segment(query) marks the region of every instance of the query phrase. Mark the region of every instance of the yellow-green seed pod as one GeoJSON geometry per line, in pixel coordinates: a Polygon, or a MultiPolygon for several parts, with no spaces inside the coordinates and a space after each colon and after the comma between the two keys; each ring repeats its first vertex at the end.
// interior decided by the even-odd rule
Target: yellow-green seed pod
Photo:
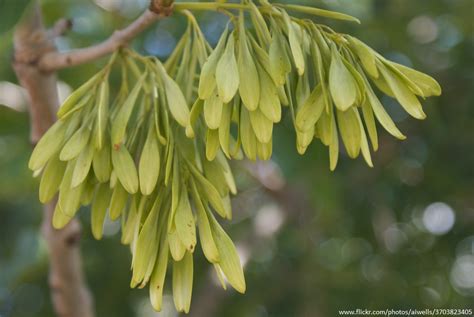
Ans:
{"type": "Polygon", "coordinates": [[[209,128],[214,130],[219,128],[221,122],[223,106],[223,102],[215,90],[214,92],[209,98],[204,101],[204,116],[206,124],[209,128]]]}
{"type": "Polygon", "coordinates": [[[379,62],[378,67],[380,72],[398,101],[407,112],[412,116],[417,119],[425,119],[426,115],[423,111],[421,104],[417,97],[415,95],[407,86],[398,75],[392,72],[380,63],[379,62]]]}
{"type": "Polygon", "coordinates": [[[245,293],[246,285],[243,271],[238,254],[232,241],[212,215],[208,212],[208,216],[210,220],[213,237],[220,255],[219,267],[221,268],[227,279],[234,289],[241,293],[245,293]]]}
{"type": "Polygon", "coordinates": [[[354,78],[349,71],[343,61],[334,44],[332,48],[330,71],[329,74],[329,86],[332,98],[336,107],[341,111],[345,111],[355,104],[358,96],[357,84],[354,78]]]}
{"type": "Polygon", "coordinates": [[[257,149],[257,153],[258,157],[262,160],[269,160],[271,157],[272,153],[273,143],[271,139],[268,143],[262,143],[257,141],[257,146],[256,144],[257,149]]]}
{"type": "Polygon", "coordinates": [[[105,145],[100,149],[95,151],[92,164],[94,173],[98,181],[102,183],[109,181],[112,170],[111,155],[111,146],[109,141],[107,138],[105,145]]]}
{"type": "Polygon", "coordinates": [[[256,146],[257,140],[250,121],[250,117],[248,111],[242,107],[241,112],[240,122],[239,129],[239,135],[245,155],[251,160],[257,160],[257,151],[256,146]]]}
{"type": "Polygon", "coordinates": [[[188,106],[185,98],[180,88],[176,82],[170,77],[164,68],[161,63],[157,62],[161,71],[161,76],[164,83],[164,86],[168,107],[174,119],[183,127],[187,127],[190,123],[190,114],[188,106]]]}
{"type": "Polygon", "coordinates": [[[277,85],[282,86],[286,83],[287,74],[291,72],[291,63],[286,52],[284,44],[284,38],[282,33],[276,26],[272,25],[272,41],[270,45],[269,51],[269,55],[271,70],[272,77],[277,85]]]}
{"type": "Polygon", "coordinates": [[[75,165],[71,184],[73,188],[76,187],[84,181],[89,173],[91,167],[94,154],[94,148],[93,144],[89,143],[80,154],[77,159],[75,165]]]}
{"type": "Polygon", "coordinates": [[[121,146],[117,149],[112,149],[112,162],[114,170],[120,182],[127,192],[133,194],[137,192],[139,187],[138,182],[138,176],[134,161],[125,146],[121,146]]]}
{"type": "Polygon", "coordinates": [[[256,137],[258,141],[262,143],[266,143],[270,142],[272,138],[273,128],[273,122],[269,119],[258,109],[257,110],[249,112],[249,116],[252,127],[256,137]]]}
{"type": "Polygon", "coordinates": [[[140,188],[143,195],[150,195],[155,188],[157,183],[161,166],[159,149],[158,140],[156,136],[155,131],[152,126],[150,126],[147,138],[144,145],[141,155],[139,165],[139,176],[140,188]]]}
{"type": "Polygon", "coordinates": [[[62,212],[60,204],[56,204],[55,209],[53,215],[52,224],[55,229],[59,230],[63,228],[71,221],[73,217],[67,215],[62,212]]]}
{"type": "Polygon", "coordinates": [[[97,84],[102,74],[103,73],[99,72],[91,78],[85,83],[68,96],[67,98],[59,109],[57,113],[58,118],[62,118],[72,111],[78,103],[80,99],[85,97],[91,93],[92,96],[94,88],[97,84]]]}
{"type": "Polygon", "coordinates": [[[99,97],[96,104],[97,110],[97,115],[94,134],[95,146],[97,149],[101,149],[104,145],[105,141],[106,129],[108,120],[109,100],[109,88],[108,77],[101,82],[99,90],[99,97]]]}
{"type": "Polygon", "coordinates": [[[120,182],[117,182],[113,190],[110,206],[110,208],[109,212],[111,220],[116,220],[122,213],[124,209],[127,202],[129,196],[127,192],[121,184],[120,182]]]}
{"type": "Polygon", "coordinates": [[[39,198],[40,202],[44,204],[48,202],[53,199],[58,190],[64,175],[67,163],[60,160],[58,154],[56,154],[49,160],[45,168],[44,168],[39,187],[39,198]]]}
{"type": "Polygon", "coordinates": [[[395,137],[401,140],[403,140],[407,138],[402,134],[393,121],[390,116],[386,111],[378,98],[370,87],[368,87],[367,92],[367,99],[370,104],[372,109],[374,112],[375,116],[380,123],[385,129],[388,132],[395,137]]]}
{"type": "Polygon", "coordinates": [[[166,273],[168,265],[168,259],[169,249],[168,242],[166,238],[167,234],[163,232],[162,237],[160,241],[159,251],[155,266],[150,280],[150,298],[153,308],[157,311],[161,311],[162,306],[163,292],[166,273]]]}
{"type": "Polygon", "coordinates": [[[229,104],[224,104],[223,107],[221,121],[219,128],[218,134],[219,136],[219,142],[222,150],[228,158],[229,156],[230,158],[230,139],[231,135],[230,134],[232,115],[232,106],[229,104]]]}
{"type": "Polygon", "coordinates": [[[127,126],[131,115],[137,100],[138,96],[140,92],[143,87],[143,84],[146,74],[143,74],[137,82],[134,87],[131,91],[122,105],[119,105],[119,109],[111,124],[111,139],[113,145],[119,145],[123,143],[126,133],[127,126]]]}
{"type": "Polygon", "coordinates": [[[146,275],[147,271],[151,271],[155,263],[158,251],[159,239],[158,233],[159,229],[158,222],[160,209],[162,201],[160,196],[158,196],[144,222],[138,235],[134,249],[132,261],[132,266],[133,270],[132,281],[136,285],[149,278],[146,275]]]}
{"type": "Polygon", "coordinates": [[[368,133],[371,141],[373,150],[376,151],[378,150],[378,134],[374,116],[374,114],[373,110],[370,105],[368,98],[367,97],[365,101],[362,105],[363,116],[368,133]]]}
{"type": "Polygon", "coordinates": [[[64,177],[60,185],[58,202],[61,206],[61,209],[64,214],[70,217],[73,217],[79,208],[83,189],[83,184],[74,188],[73,188],[71,184],[75,165],[75,159],[74,161],[69,162],[65,172],[64,177]]]}
{"type": "Polygon", "coordinates": [[[344,112],[337,109],[337,118],[339,130],[344,144],[348,154],[350,158],[355,158],[359,155],[360,151],[361,140],[361,136],[359,124],[356,113],[357,109],[356,108],[352,108],[344,112]]]}
{"type": "Polygon", "coordinates": [[[186,248],[179,238],[177,234],[176,228],[175,228],[173,224],[172,230],[168,233],[168,240],[169,244],[170,252],[174,261],[181,261],[183,258],[186,252],[186,248]]]}
{"type": "Polygon", "coordinates": [[[212,263],[217,263],[220,258],[218,250],[213,238],[209,220],[207,216],[205,208],[202,202],[198,192],[194,183],[191,183],[191,191],[197,215],[197,223],[199,232],[199,236],[202,249],[205,256],[208,261],[212,263]]]}
{"type": "Polygon", "coordinates": [[[246,32],[242,15],[239,24],[239,50],[238,61],[239,77],[241,78],[239,86],[239,92],[243,103],[248,110],[252,111],[257,109],[260,99],[260,84],[257,69],[247,41],[246,32]]]}
{"type": "Polygon", "coordinates": [[[364,43],[356,38],[351,36],[346,36],[353,49],[359,58],[366,72],[372,77],[377,78],[379,75],[378,70],[376,64],[376,53],[369,47],[364,43]]]}
{"type": "Polygon", "coordinates": [[[314,89],[310,95],[298,110],[296,117],[295,124],[298,130],[302,131],[307,131],[314,127],[316,123],[319,119],[321,115],[325,108],[325,102],[323,94],[321,84],[314,88],[314,89]]]}
{"type": "Polygon", "coordinates": [[[60,153],[60,159],[63,161],[69,161],[79,156],[79,154],[83,151],[87,144],[88,144],[91,132],[87,126],[88,125],[83,125],[80,129],[76,131],[73,135],[65,144],[60,153]]]}
{"type": "Polygon", "coordinates": [[[207,60],[203,66],[201,72],[199,84],[198,93],[200,99],[204,100],[210,97],[214,90],[216,86],[216,71],[217,65],[224,51],[226,42],[228,35],[228,28],[226,28],[224,32],[221,36],[219,41],[216,47],[207,60]]]}
{"type": "MultiPolygon", "coordinates": [[[[216,78],[217,88],[218,94],[224,103],[230,102],[236,93],[239,87],[239,73],[236,59],[235,54],[235,46],[234,33],[231,33],[227,42],[227,45],[217,65],[216,72],[216,78]]],[[[212,94],[208,97],[211,98],[212,94]]]]}
{"type": "Polygon", "coordinates": [[[373,167],[373,164],[370,151],[366,133],[359,113],[357,109],[354,109],[356,114],[360,129],[361,141],[361,146],[360,144],[362,154],[364,158],[364,159],[369,166],[369,167],[373,167]]]}
{"type": "Polygon", "coordinates": [[[174,220],[176,226],[176,230],[178,237],[189,252],[193,253],[196,243],[196,231],[193,213],[192,212],[186,187],[183,186],[181,192],[179,201],[175,215],[174,220]]]}
{"type": "Polygon", "coordinates": [[[181,312],[188,313],[190,308],[191,302],[193,279],[193,257],[192,253],[186,252],[186,253],[182,260],[177,262],[175,261],[173,264],[173,298],[177,312],[181,312]]]}
{"type": "Polygon", "coordinates": [[[207,160],[212,161],[218,153],[220,141],[219,143],[219,130],[215,130],[207,129],[206,138],[206,156],[207,160]]]}
{"type": "Polygon", "coordinates": [[[270,120],[275,123],[279,122],[281,119],[281,108],[280,99],[278,95],[278,90],[270,76],[264,68],[257,63],[258,74],[259,73],[261,92],[259,106],[260,111],[270,120]]]}
{"type": "Polygon", "coordinates": [[[302,39],[299,33],[302,31],[300,26],[294,22],[291,21],[287,14],[284,14],[286,24],[288,31],[288,37],[291,51],[296,68],[297,72],[301,77],[305,72],[305,59],[302,46],[302,39]]]}
{"type": "Polygon", "coordinates": [[[96,192],[94,200],[92,204],[91,213],[91,225],[92,233],[95,239],[100,240],[103,234],[103,227],[105,218],[110,201],[112,192],[111,191],[107,184],[103,183],[98,186],[98,188],[96,192]]]}
{"type": "Polygon", "coordinates": [[[221,217],[225,218],[227,217],[227,213],[223,203],[222,199],[217,190],[195,167],[189,166],[199,191],[201,197],[208,201],[211,205],[221,217]]]}
{"type": "Polygon", "coordinates": [[[419,87],[423,93],[424,97],[435,96],[440,96],[442,92],[441,87],[437,81],[431,77],[423,73],[410,68],[403,65],[392,62],[390,63],[396,68],[419,87]]]}

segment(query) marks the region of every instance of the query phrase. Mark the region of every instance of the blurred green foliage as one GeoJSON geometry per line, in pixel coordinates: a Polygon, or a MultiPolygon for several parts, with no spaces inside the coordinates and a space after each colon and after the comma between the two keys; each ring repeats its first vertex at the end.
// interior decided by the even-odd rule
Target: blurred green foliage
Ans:
{"type": "MultiPolygon", "coordinates": [[[[289,0],[285,2],[315,5],[354,14],[364,22],[361,26],[324,20],[337,30],[357,36],[387,57],[430,74],[439,80],[443,88],[443,96],[424,101],[428,119],[422,122],[408,118],[395,101],[385,98],[384,104],[408,139],[402,143],[382,133],[380,150],[374,155],[375,168],[369,169],[361,159],[353,161],[344,156],[335,173],[329,172],[326,150],[315,143],[304,157],[297,155],[290,121],[287,117],[276,131],[274,158],[289,185],[275,194],[264,191],[238,162],[235,167],[241,193],[234,201],[235,218],[232,224],[225,224],[246,261],[245,269],[248,286],[246,295],[220,290],[210,273],[211,268],[201,255],[197,263],[191,316],[336,316],[339,309],[473,308],[474,297],[474,34],[474,2],[470,0],[334,0],[289,0]]],[[[0,106],[0,317],[53,316],[47,284],[47,254],[40,236],[41,207],[37,199],[37,181],[31,177],[26,165],[30,151],[27,113],[0,106]]],[[[156,316],[151,310],[145,290],[129,290],[130,253],[119,241],[116,224],[107,224],[108,235],[100,242],[92,238],[89,227],[88,210],[83,210],[80,216],[84,225],[82,246],[86,275],[94,296],[98,316],[156,316]]],[[[90,45],[106,37],[146,7],[148,1],[102,0],[43,0],[42,4],[46,23],[50,25],[60,17],[71,17],[74,21],[73,31],[57,40],[58,47],[63,50],[90,45]]],[[[184,28],[182,17],[172,17],[158,23],[132,44],[141,53],[167,57],[184,28]]],[[[11,92],[5,82],[17,82],[10,68],[7,33],[0,44],[0,103],[9,104],[4,97],[11,92]]],[[[59,75],[61,81],[75,88],[98,70],[104,61],[62,71],[59,75]]],[[[225,16],[213,13],[199,13],[198,20],[213,45],[226,22],[225,16]]],[[[157,316],[175,316],[171,298],[167,296],[164,311],[157,316]]],[[[0,20],[9,15],[9,10],[1,9],[0,20]]]]}

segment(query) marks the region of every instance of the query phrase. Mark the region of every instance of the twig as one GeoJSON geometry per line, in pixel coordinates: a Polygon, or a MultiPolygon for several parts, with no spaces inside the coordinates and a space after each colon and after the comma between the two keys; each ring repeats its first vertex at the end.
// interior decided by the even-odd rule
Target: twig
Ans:
{"type": "Polygon", "coordinates": [[[150,9],[147,10],[126,28],[116,31],[106,40],[96,45],[89,47],[66,52],[61,52],[53,51],[45,54],[38,60],[38,68],[44,72],[50,72],[90,62],[112,53],[129,42],[151,25],[153,23],[165,16],[170,14],[169,7],[168,10],[163,9],[151,11],[150,9]],[[161,14],[157,14],[156,12],[162,12],[161,14]]]}

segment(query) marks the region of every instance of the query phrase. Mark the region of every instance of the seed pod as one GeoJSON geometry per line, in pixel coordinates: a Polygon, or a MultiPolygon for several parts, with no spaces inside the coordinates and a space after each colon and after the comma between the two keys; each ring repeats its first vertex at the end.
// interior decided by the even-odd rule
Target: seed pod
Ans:
{"type": "Polygon", "coordinates": [[[369,166],[369,167],[373,167],[373,165],[370,151],[367,138],[359,112],[356,108],[354,110],[356,114],[360,129],[361,141],[361,146],[360,144],[362,154],[364,158],[364,159],[369,166]]]}
{"type": "Polygon", "coordinates": [[[55,209],[53,215],[52,224],[54,228],[59,230],[63,228],[70,222],[73,217],[67,215],[62,212],[60,204],[56,204],[55,209]]]}
{"type": "Polygon", "coordinates": [[[395,137],[401,140],[403,140],[406,138],[399,130],[384,108],[375,94],[371,88],[368,88],[367,93],[367,97],[373,111],[377,119],[380,123],[386,130],[388,132],[395,137]]]}
{"type": "Polygon", "coordinates": [[[103,226],[107,209],[110,203],[111,195],[111,191],[107,184],[103,184],[105,183],[99,185],[95,195],[94,201],[92,205],[91,212],[91,223],[92,233],[95,239],[100,240],[103,234],[103,226]]]}
{"type": "Polygon", "coordinates": [[[241,14],[239,21],[239,50],[238,61],[239,77],[243,79],[240,80],[239,89],[240,96],[245,107],[250,111],[257,109],[260,98],[260,84],[257,69],[247,42],[246,32],[243,20],[243,16],[241,14]]]}
{"type": "MultiPolygon", "coordinates": [[[[124,214],[122,218],[122,229],[121,244],[131,244],[133,240],[138,224],[140,224],[141,210],[144,208],[138,208],[136,201],[139,199],[135,197],[131,199],[129,208],[124,214]]],[[[114,201],[114,198],[116,187],[112,196],[111,205],[109,211],[110,219],[114,220],[122,214],[123,206],[115,209],[114,204],[121,203],[120,198],[122,197],[115,198],[118,199],[114,201]],[[121,212],[117,215],[113,215],[113,213],[117,213],[117,209],[121,212]],[[117,203],[115,201],[119,201],[117,203]]],[[[143,196],[140,201],[140,206],[144,205],[147,199],[147,196],[143,196]]],[[[121,191],[125,194],[124,205],[127,201],[128,195],[122,187],[121,191]]],[[[119,182],[116,186],[120,186],[119,182]]]]}
{"type": "Polygon", "coordinates": [[[60,153],[60,159],[63,161],[69,161],[77,157],[84,149],[88,143],[91,133],[86,123],[80,129],[75,132],[71,138],[66,142],[60,153]]]}
{"type": "Polygon", "coordinates": [[[213,238],[209,220],[207,216],[206,211],[195,185],[193,181],[191,184],[191,192],[193,199],[197,215],[197,223],[199,232],[199,236],[202,249],[205,256],[208,261],[212,263],[217,263],[220,258],[218,250],[213,238]]]}
{"type": "Polygon", "coordinates": [[[99,72],[91,78],[85,83],[68,96],[62,105],[59,109],[57,113],[58,118],[64,118],[68,113],[72,112],[76,105],[78,104],[79,100],[93,94],[93,91],[99,80],[103,72],[99,72]]]}
{"type": "Polygon", "coordinates": [[[183,127],[187,127],[190,123],[190,114],[188,106],[184,96],[180,88],[177,84],[167,73],[163,66],[157,60],[158,67],[161,72],[161,76],[164,83],[164,86],[168,107],[172,115],[177,122],[183,127]]]}
{"type": "Polygon", "coordinates": [[[206,123],[209,128],[214,130],[219,128],[221,121],[222,116],[223,102],[215,90],[214,92],[209,98],[204,101],[204,116],[206,123]]]}
{"type": "Polygon", "coordinates": [[[260,160],[268,160],[271,158],[272,152],[272,145],[273,143],[271,139],[268,143],[262,143],[257,141],[256,147],[257,149],[257,154],[260,160]]]}
{"type": "Polygon", "coordinates": [[[331,171],[334,171],[337,166],[339,154],[339,141],[336,124],[335,117],[331,110],[330,122],[331,126],[331,142],[329,146],[330,167],[331,171]]]}
{"type": "Polygon", "coordinates": [[[79,186],[73,188],[71,184],[75,165],[76,161],[71,161],[68,165],[64,174],[64,177],[60,185],[58,202],[61,206],[62,213],[69,217],[73,217],[79,208],[83,189],[83,183],[79,186]]]}
{"type": "Polygon", "coordinates": [[[154,268],[150,281],[150,298],[153,308],[157,311],[161,311],[163,294],[164,285],[168,262],[169,246],[164,229],[161,237],[159,251],[154,268]]]}
{"type": "Polygon", "coordinates": [[[291,62],[286,53],[284,43],[284,39],[283,35],[280,30],[276,27],[275,23],[272,23],[272,40],[269,49],[269,55],[272,78],[279,87],[285,84],[287,75],[291,70],[291,62]]]}
{"type": "Polygon", "coordinates": [[[177,311],[180,312],[188,313],[190,308],[192,292],[193,276],[193,258],[192,253],[186,252],[184,258],[180,261],[173,263],[173,298],[177,311]]]}
{"type": "Polygon", "coordinates": [[[112,149],[112,162],[114,170],[120,182],[127,192],[134,195],[138,190],[138,179],[137,170],[134,162],[129,152],[124,146],[121,146],[117,149],[112,149]]]}
{"type": "Polygon", "coordinates": [[[136,102],[141,89],[142,89],[144,80],[147,74],[143,74],[137,82],[125,101],[120,107],[112,123],[111,136],[113,146],[114,145],[119,145],[123,143],[128,123],[136,102]]]}
{"type": "Polygon", "coordinates": [[[92,144],[88,144],[78,157],[75,164],[71,185],[72,187],[76,187],[84,181],[89,173],[91,167],[94,154],[94,148],[92,144]]]}
{"type": "Polygon", "coordinates": [[[43,136],[39,141],[32,153],[29,162],[29,168],[34,171],[41,169],[48,161],[60,148],[63,142],[63,136],[67,126],[63,121],[57,121],[43,136]]]}
{"type": "Polygon", "coordinates": [[[362,105],[363,116],[372,145],[373,150],[376,151],[378,150],[378,135],[374,117],[374,114],[372,109],[368,100],[366,98],[366,100],[362,105]]]}
{"type": "Polygon", "coordinates": [[[295,123],[298,130],[303,131],[307,131],[314,127],[314,126],[319,119],[325,107],[324,97],[322,93],[322,89],[321,85],[318,85],[298,110],[296,117],[295,123]]]}
{"type": "Polygon", "coordinates": [[[330,68],[329,79],[329,83],[331,95],[335,105],[340,111],[345,111],[355,104],[357,96],[357,85],[355,80],[345,65],[340,55],[337,51],[336,47],[333,45],[331,54],[332,58],[330,68]]]}
{"type": "Polygon", "coordinates": [[[378,66],[380,72],[398,101],[407,112],[412,116],[417,119],[425,119],[426,115],[423,111],[420,103],[418,99],[403,82],[398,75],[393,73],[385,67],[379,63],[378,66]]]}
{"type": "Polygon", "coordinates": [[[212,161],[215,157],[219,149],[219,130],[215,130],[207,129],[206,138],[206,156],[207,160],[212,161]]]}
{"type": "Polygon", "coordinates": [[[273,122],[266,117],[258,108],[257,110],[249,112],[250,121],[257,140],[262,143],[266,143],[270,142],[272,138],[273,128],[273,122]]]}
{"type": "Polygon", "coordinates": [[[283,16],[285,20],[286,26],[288,30],[288,37],[292,55],[298,73],[301,77],[305,71],[305,60],[303,51],[302,46],[302,40],[298,32],[300,30],[300,26],[290,20],[289,16],[285,13],[283,16]]]}
{"type": "Polygon", "coordinates": [[[257,64],[258,73],[259,73],[261,92],[259,106],[260,111],[270,120],[274,123],[280,122],[281,118],[281,107],[280,100],[278,94],[277,88],[274,83],[269,74],[265,71],[263,67],[257,64]]]}
{"type": "Polygon", "coordinates": [[[94,173],[98,181],[104,183],[109,181],[112,169],[111,158],[111,147],[110,142],[107,137],[104,146],[100,149],[95,151],[94,156],[92,163],[94,173]]]}
{"type": "Polygon", "coordinates": [[[143,280],[147,280],[146,272],[151,270],[155,264],[156,257],[157,257],[159,241],[159,234],[158,217],[162,201],[160,194],[155,201],[138,235],[138,238],[134,249],[132,262],[133,272],[132,281],[134,285],[139,284],[143,280]]]}
{"type": "MultiPolygon", "coordinates": [[[[217,65],[216,71],[216,75],[217,90],[220,97],[223,102],[226,103],[230,102],[236,93],[238,89],[239,85],[239,73],[236,59],[235,54],[235,46],[234,33],[231,33],[227,42],[227,45],[217,65]]],[[[208,97],[211,98],[212,94],[208,97]]]]}
{"type": "Polygon", "coordinates": [[[257,140],[250,121],[250,117],[248,111],[242,107],[241,110],[241,114],[239,128],[239,138],[242,142],[242,146],[246,156],[251,160],[257,160],[257,153],[256,144],[257,140]]]}
{"type": "MultiPolygon", "coordinates": [[[[230,140],[231,136],[230,134],[232,115],[232,108],[230,104],[224,104],[223,107],[221,121],[218,132],[219,140],[220,145],[222,150],[228,158],[229,156],[230,158],[230,140]]],[[[214,153],[209,153],[212,154],[214,153]]]]}
{"type": "Polygon", "coordinates": [[[110,206],[110,212],[109,210],[111,220],[115,220],[121,215],[126,204],[128,199],[128,194],[127,192],[121,184],[120,181],[119,183],[118,181],[113,190],[110,206]]]}
{"type": "Polygon", "coordinates": [[[360,129],[358,119],[357,121],[356,109],[352,108],[344,112],[337,110],[337,118],[339,130],[341,134],[342,139],[348,154],[350,158],[355,158],[360,154],[361,136],[360,129]]]}
{"type": "Polygon", "coordinates": [[[168,232],[168,237],[170,252],[174,261],[181,261],[183,258],[186,252],[186,248],[179,238],[177,234],[176,229],[173,224],[172,230],[168,232]]]}
{"type": "Polygon", "coordinates": [[[101,82],[99,90],[99,98],[96,105],[97,109],[97,113],[96,124],[95,126],[96,130],[94,135],[95,139],[95,147],[100,150],[103,146],[105,141],[104,142],[106,132],[106,128],[108,119],[109,97],[109,90],[108,77],[101,82]]]}
{"type": "Polygon", "coordinates": [[[194,250],[196,243],[196,234],[194,218],[188,196],[188,193],[185,187],[183,185],[182,190],[180,197],[180,199],[175,215],[175,219],[176,231],[179,238],[187,250],[192,253],[194,250]]]}
{"type": "Polygon", "coordinates": [[[196,170],[196,168],[191,165],[189,165],[190,170],[200,193],[200,196],[210,203],[211,205],[221,217],[226,218],[227,214],[226,210],[224,206],[221,198],[218,191],[216,189],[200,172],[196,170]]]}
{"type": "Polygon", "coordinates": [[[436,96],[440,96],[442,91],[441,87],[437,81],[431,77],[425,74],[397,63],[391,62],[392,65],[396,68],[419,87],[423,93],[423,97],[436,96]]]}
{"type": "Polygon", "coordinates": [[[155,131],[152,126],[150,126],[147,138],[144,145],[141,155],[139,165],[139,174],[140,188],[143,195],[150,195],[155,188],[158,180],[160,168],[160,155],[158,145],[158,141],[156,137],[155,131]]]}
{"type": "Polygon", "coordinates": [[[243,271],[238,254],[232,241],[219,224],[211,213],[207,213],[210,221],[213,237],[220,255],[219,267],[221,268],[227,279],[234,289],[241,293],[244,293],[246,288],[245,277],[244,279],[243,271]]]}
{"type": "Polygon", "coordinates": [[[53,199],[58,190],[60,185],[63,178],[67,163],[60,160],[57,153],[49,160],[43,172],[39,188],[39,198],[40,202],[44,204],[48,202],[53,199]]]}
{"type": "Polygon", "coordinates": [[[374,51],[364,43],[357,39],[351,36],[347,36],[347,40],[348,39],[351,46],[359,58],[364,68],[371,77],[378,78],[379,74],[376,64],[376,56],[374,51]]]}
{"type": "Polygon", "coordinates": [[[215,76],[217,65],[224,51],[226,42],[228,35],[228,28],[226,28],[224,32],[221,36],[219,41],[216,47],[203,66],[201,72],[198,91],[199,98],[204,100],[210,97],[214,90],[216,86],[216,78],[215,76]]]}

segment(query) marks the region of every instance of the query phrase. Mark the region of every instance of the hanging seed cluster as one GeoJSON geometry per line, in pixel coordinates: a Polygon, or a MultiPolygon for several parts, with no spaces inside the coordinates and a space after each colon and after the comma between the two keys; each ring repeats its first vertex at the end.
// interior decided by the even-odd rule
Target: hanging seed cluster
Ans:
{"type": "Polygon", "coordinates": [[[173,52],[163,65],[157,58],[144,57],[130,50],[119,50],[103,69],[70,95],[58,111],[58,120],[39,142],[32,154],[29,165],[36,175],[41,175],[39,194],[41,202],[46,203],[58,196],[52,224],[61,229],[73,218],[81,206],[91,205],[92,232],[95,238],[101,239],[105,218],[121,220],[121,242],[130,246],[132,253],[132,287],[150,286],[150,298],[154,308],[160,311],[168,266],[172,267],[172,286],[174,302],[178,311],[188,312],[191,301],[193,277],[193,255],[198,240],[205,256],[213,265],[223,287],[228,283],[239,292],[246,291],[243,271],[234,245],[217,220],[215,214],[231,220],[230,194],[236,194],[236,187],[227,159],[269,159],[272,153],[274,125],[283,119],[283,107],[287,107],[296,131],[297,150],[302,155],[316,137],[329,148],[330,168],[336,168],[341,140],[349,156],[355,158],[361,154],[372,167],[370,142],[374,151],[378,149],[377,121],[394,137],[404,139],[378,98],[373,87],[396,99],[409,114],[418,119],[426,118],[418,99],[441,94],[441,88],[434,79],[420,72],[387,60],[356,38],[335,32],[326,26],[289,16],[288,10],[342,20],[358,21],[352,17],[335,12],[294,5],[271,5],[267,0],[259,0],[259,6],[248,0],[241,3],[239,12],[223,11],[232,17],[214,50],[207,42],[194,16],[187,10],[179,11],[187,17],[188,26],[173,52]],[[118,92],[110,88],[109,76],[116,68],[122,73],[118,92]]]}
{"type": "Polygon", "coordinates": [[[130,246],[133,254],[131,287],[150,285],[150,297],[155,309],[160,310],[167,266],[172,263],[172,280],[174,300],[178,310],[187,312],[190,306],[193,277],[193,255],[197,242],[197,230],[204,255],[213,264],[220,279],[226,279],[239,292],[245,292],[245,282],[239,258],[232,242],[216,220],[214,212],[223,218],[232,219],[229,193],[236,193],[234,180],[226,158],[222,155],[210,162],[205,159],[203,142],[193,141],[184,135],[185,127],[189,131],[189,110],[181,89],[158,60],[139,58],[130,51],[112,58],[111,63],[72,94],[58,111],[58,120],[39,142],[30,159],[29,167],[37,173],[42,172],[39,194],[41,202],[48,203],[59,192],[53,223],[56,228],[62,228],[72,219],[81,205],[91,205],[92,234],[99,240],[102,236],[105,217],[115,220],[121,217],[122,231],[121,242],[130,246]],[[116,59],[120,59],[122,74],[122,85],[115,98],[111,98],[108,79],[110,70],[116,59]],[[140,67],[135,60],[144,63],[140,67]]]}
{"type": "MultiPolygon", "coordinates": [[[[355,158],[362,154],[368,165],[372,166],[369,138],[375,151],[378,147],[376,120],[393,136],[401,139],[405,138],[388,115],[374,91],[373,85],[390,97],[396,98],[403,108],[414,118],[421,119],[425,118],[419,99],[441,94],[441,88],[434,79],[422,73],[388,60],[354,37],[337,33],[326,26],[316,24],[312,21],[293,18],[280,6],[273,6],[267,3],[259,7],[248,1],[249,13],[253,28],[246,27],[243,12],[234,21],[235,27],[233,31],[226,30],[201,71],[199,86],[199,99],[191,111],[202,112],[207,129],[207,159],[212,160],[219,148],[230,158],[238,155],[240,145],[248,159],[269,159],[272,152],[272,133],[274,124],[281,120],[282,106],[289,106],[296,132],[298,153],[303,154],[315,138],[319,138],[321,142],[329,147],[331,170],[337,166],[340,138],[349,156],[355,158]],[[233,135],[230,131],[232,124],[237,127],[237,134],[233,135]]],[[[302,12],[349,20],[348,16],[297,6],[285,6],[302,12]]]]}

